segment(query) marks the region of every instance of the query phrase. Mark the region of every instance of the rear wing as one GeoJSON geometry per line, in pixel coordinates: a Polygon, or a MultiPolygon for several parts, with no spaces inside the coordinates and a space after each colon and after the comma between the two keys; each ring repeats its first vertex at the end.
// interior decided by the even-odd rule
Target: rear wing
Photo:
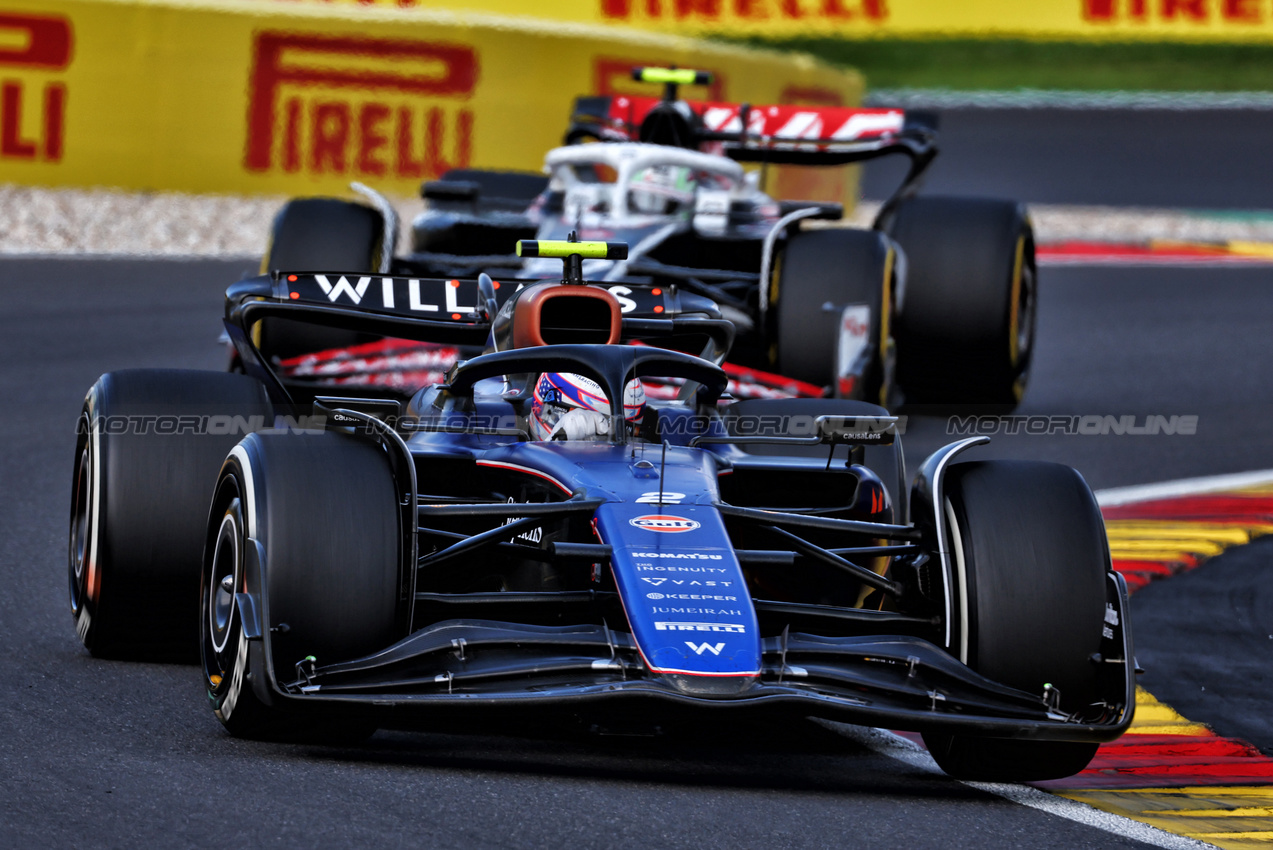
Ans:
{"type": "MultiPolygon", "coordinates": [[[[263,381],[277,402],[287,403],[290,395],[280,380],[275,364],[257,348],[251,328],[260,320],[273,317],[351,330],[382,336],[469,348],[475,354],[488,345],[495,313],[519,288],[537,285],[557,285],[540,279],[495,281],[484,275],[477,279],[414,277],[363,273],[275,272],[235,283],[226,292],[225,326],[245,371],[263,381]]],[[[622,288],[621,340],[684,350],[689,345],[709,359],[722,360],[734,340],[734,324],[721,318],[713,303],[675,287],[627,283],[622,288]]]]}
{"type": "MultiPolygon", "coordinates": [[[[699,126],[693,127],[695,146],[712,153],[721,153],[722,143],[725,151],[739,151],[745,148],[759,150],[767,146],[801,142],[805,151],[885,141],[900,135],[912,135],[921,125],[907,122],[905,110],[890,108],[861,108],[830,106],[758,105],[703,101],[674,101],[685,106],[697,117],[699,126]]],[[[577,98],[567,143],[596,139],[620,141],[649,141],[640,137],[642,124],[667,101],[656,97],[613,95],[577,98]]]]}
{"type": "MultiPolygon", "coordinates": [[[[676,85],[667,84],[663,97],[619,95],[577,97],[565,141],[566,145],[594,141],[635,141],[678,146],[729,157],[737,161],[787,166],[838,166],[898,154],[910,159],[910,170],[882,212],[887,212],[901,199],[915,193],[921,176],[938,152],[934,116],[891,108],[862,108],[835,106],[775,105],[680,100],[676,96],[676,85]]],[[[658,83],[649,73],[661,69],[633,69],[633,79],[658,83]]]]}

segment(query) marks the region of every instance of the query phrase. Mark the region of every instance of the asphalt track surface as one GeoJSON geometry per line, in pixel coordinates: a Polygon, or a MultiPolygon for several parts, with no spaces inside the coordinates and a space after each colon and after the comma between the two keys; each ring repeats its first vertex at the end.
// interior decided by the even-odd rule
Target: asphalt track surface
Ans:
{"type": "MultiPolygon", "coordinates": [[[[1033,109],[962,109],[939,111],[941,150],[924,184],[924,192],[1012,198],[1032,203],[1196,208],[1200,209],[1273,210],[1273,165],[1269,160],[1268,140],[1273,137],[1273,110],[1218,110],[1208,111],[1033,109]]],[[[865,197],[882,199],[891,193],[906,170],[901,157],[898,162],[882,161],[868,166],[863,185],[865,197]]]]}
{"type": "MultiPolygon", "coordinates": [[[[0,372],[0,481],[0,608],[4,635],[0,653],[0,846],[217,846],[695,847],[905,846],[919,848],[1137,846],[1133,841],[1027,808],[879,755],[856,738],[806,723],[779,729],[713,728],[671,740],[581,736],[546,738],[381,731],[361,748],[336,748],[239,742],[224,735],[207,707],[195,668],[92,660],[75,637],[66,603],[65,539],[76,415],[85,390],[101,372],[130,366],[222,368],[224,355],[216,344],[223,286],[253,265],[244,261],[0,260],[0,347],[6,368],[0,372]]],[[[1101,487],[1273,466],[1273,441],[1267,415],[1273,358],[1264,336],[1273,318],[1273,270],[1049,269],[1043,273],[1036,371],[1023,413],[1042,415],[1175,413],[1200,415],[1197,436],[1011,436],[982,453],[1067,461],[1101,487]]],[[[911,461],[945,439],[946,420],[911,422],[911,461]]]]}
{"type": "Polygon", "coordinates": [[[1221,554],[1198,569],[1143,588],[1134,599],[1134,626],[1138,660],[1147,669],[1139,684],[1190,719],[1204,720],[1221,736],[1242,738],[1273,756],[1273,716],[1269,711],[1269,697],[1273,690],[1273,672],[1268,661],[1273,650],[1273,539],[1264,538],[1221,554]]]}

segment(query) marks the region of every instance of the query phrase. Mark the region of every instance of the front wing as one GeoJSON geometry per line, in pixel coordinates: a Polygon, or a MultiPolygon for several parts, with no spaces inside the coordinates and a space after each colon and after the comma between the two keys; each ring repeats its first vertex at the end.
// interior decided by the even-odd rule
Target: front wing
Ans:
{"type": "MultiPolygon", "coordinates": [[[[1126,623],[1127,596],[1122,577],[1109,573],[1109,596],[1118,622],[1107,632],[1100,659],[1124,685],[1122,697],[1100,717],[1074,718],[1052,709],[1044,698],[995,683],[963,665],[930,641],[902,635],[833,638],[792,632],[764,639],[761,676],[741,693],[713,694],[707,684],[695,692],[667,676],[652,676],[644,668],[631,635],[604,625],[546,626],[467,618],[440,621],[373,655],[324,667],[317,659],[299,663],[294,670],[272,670],[268,643],[260,657],[269,669],[268,683],[257,682],[258,694],[271,702],[322,703],[362,709],[393,708],[395,720],[414,714],[423,720],[451,712],[466,714],[556,712],[637,713],[640,717],[728,712],[732,714],[811,716],[856,724],[922,732],[939,731],[999,737],[1063,741],[1106,741],[1115,739],[1130,726],[1134,702],[1133,649],[1126,623]]],[[[568,594],[477,594],[462,607],[480,611],[500,595],[500,604],[569,606],[600,603],[597,591],[568,594]]],[[[692,647],[710,653],[714,644],[710,630],[685,634],[692,647]]],[[[754,600],[758,613],[783,604],[754,600]]],[[[887,628],[890,618],[884,614],[879,626],[887,628]]]]}

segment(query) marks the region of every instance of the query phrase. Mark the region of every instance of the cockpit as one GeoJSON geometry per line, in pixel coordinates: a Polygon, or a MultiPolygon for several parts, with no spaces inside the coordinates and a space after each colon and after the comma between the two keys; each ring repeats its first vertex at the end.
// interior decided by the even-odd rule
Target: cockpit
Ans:
{"type": "Polygon", "coordinates": [[[595,214],[617,219],[693,215],[700,195],[710,194],[726,201],[734,195],[741,197],[749,191],[742,167],[731,161],[697,152],[638,143],[600,143],[560,148],[550,152],[546,159],[546,168],[551,174],[550,191],[562,193],[564,218],[573,221],[586,214],[595,214]]]}

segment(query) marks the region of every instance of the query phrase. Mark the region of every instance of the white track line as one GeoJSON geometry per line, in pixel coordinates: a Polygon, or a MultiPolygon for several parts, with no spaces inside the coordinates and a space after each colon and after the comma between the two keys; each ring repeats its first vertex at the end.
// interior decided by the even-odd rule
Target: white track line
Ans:
{"type": "MultiPolygon", "coordinates": [[[[998,796],[1020,805],[1026,806],[1125,838],[1168,850],[1206,850],[1216,846],[1182,836],[1025,785],[1000,783],[962,782],[967,786],[998,796]]],[[[945,775],[922,746],[886,730],[851,726],[824,721],[828,727],[880,754],[906,764],[915,769],[935,775],[945,775]]]]}
{"type": "Polygon", "coordinates": [[[1219,492],[1273,484],[1273,469],[1195,478],[1152,484],[1138,485],[1096,491],[1097,502],[1104,508],[1161,499],[1219,492]]]}
{"type": "MultiPolygon", "coordinates": [[[[1005,783],[963,782],[968,786],[1038,810],[1083,824],[1119,836],[1169,850],[1197,850],[1216,846],[1178,835],[1026,785],[1005,783]]],[[[1096,493],[1098,503],[1105,507],[1176,497],[1227,491],[1273,483],[1273,469],[1195,478],[1168,482],[1103,490],[1096,493]]],[[[924,747],[889,731],[823,721],[824,725],[880,754],[927,773],[939,775],[943,773],[924,747]]]]}

